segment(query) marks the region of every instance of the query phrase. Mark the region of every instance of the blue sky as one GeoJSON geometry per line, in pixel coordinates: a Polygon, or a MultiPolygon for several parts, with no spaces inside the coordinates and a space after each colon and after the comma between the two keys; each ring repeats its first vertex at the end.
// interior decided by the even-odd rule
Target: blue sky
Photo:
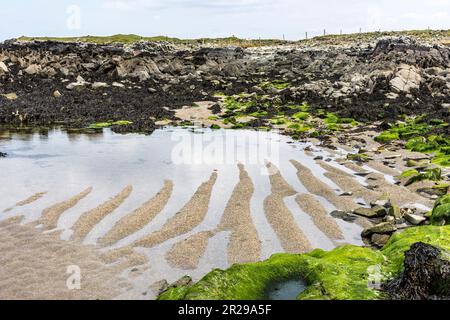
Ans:
{"type": "Polygon", "coordinates": [[[339,33],[342,28],[344,33],[357,32],[361,27],[364,31],[387,30],[423,29],[429,27],[436,29],[450,29],[450,0],[313,0],[185,0],[22,0],[18,1],[3,1],[0,10],[0,40],[26,35],[33,36],[67,36],[90,35],[108,35],[120,33],[133,33],[147,36],[164,35],[184,38],[237,36],[245,38],[276,38],[303,39],[306,31],[311,35],[322,34],[324,28],[330,33],[339,33]]]}

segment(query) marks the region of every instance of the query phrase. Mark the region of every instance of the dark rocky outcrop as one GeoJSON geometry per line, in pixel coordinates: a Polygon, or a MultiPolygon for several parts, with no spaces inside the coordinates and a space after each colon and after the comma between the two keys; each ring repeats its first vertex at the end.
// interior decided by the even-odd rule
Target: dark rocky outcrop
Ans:
{"type": "Polygon", "coordinates": [[[405,253],[404,272],[400,277],[385,285],[385,289],[393,299],[408,300],[443,299],[450,299],[450,263],[448,254],[444,252],[440,249],[424,243],[415,243],[408,252],[405,253]]]}
{"type": "Polygon", "coordinates": [[[231,95],[244,92],[270,96],[272,103],[308,103],[317,108],[323,108],[360,121],[391,120],[402,114],[427,114],[431,118],[449,118],[450,96],[450,48],[424,43],[408,37],[389,37],[367,42],[356,42],[352,45],[328,45],[310,46],[303,44],[257,48],[184,46],[167,43],[139,42],[132,45],[99,45],[82,43],[34,42],[7,41],[0,45],[0,124],[26,124],[39,125],[62,124],[71,127],[84,126],[95,121],[130,120],[135,124],[126,129],[132,131],[153,131],[155,120],[173,118],[173,110],[197,101],[215,100],[214,93],[221,92],[231,95]],[[274,80],[289,83],[289,88],[281,89],[260,86],[262,82],[274,80]],[[7,99],[6,94],[16,93],[17,99],[7,99]],[[56,90],[59,94],[57,98],[53,95],[56,90]],[[84,80],[80,85],[79,76],[84,80]]]}

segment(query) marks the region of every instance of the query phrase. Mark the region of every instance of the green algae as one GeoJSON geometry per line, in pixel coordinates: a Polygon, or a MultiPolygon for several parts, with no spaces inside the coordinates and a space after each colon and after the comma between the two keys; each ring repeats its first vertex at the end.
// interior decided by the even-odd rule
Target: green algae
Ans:
{"type": "Polygon", "coordinates": [[[355,154],[348,154],[347,157],[348,160],[359,162],[367,162],[371,159],[370,158],[367,154],[363,153],[359,153],[355,154]]]}
{"type": "Polygon", "coordinates": [[[409,178],[407,182],[406,181],[405,186],[408,186],[421,181],[440,181],[442,178],[442,172],[441,168],[431,168],[429,169],[424,170],[426,171],[420,173],[415,170],[409,170],[402,173],[401,177],[405,178],[409,178]]]}
{"type": "Polygon", "coordinates": [[[375,270],[376,279],[385,281],[399,275],[403,270],[404,253],[415,243],[422,242],[448,250],[450,249],[450,227],[423,226],[408,229],[400,233],[395,234],[388,243],[381,251],[355,246],[343,246],[328,252],[321,250],[316,250],[308,254],[278,254],[263,262],[233,265],[229,270],[213,270],[197,283],[192,285],[170,289],[162,294],[158,299],[163,300],[257,300],[264,299],[266,290],[271,284],[284,280],[296,278],[305,280],[308,286],[306,290],[299,295],[298,299],[311,300],[317,299],[350,300],[366,300],[383,299],[387,297],[370,285],[375,270]]]}
{"type": "Polygon", "coordinates": [[[108,128],[114,126],[123,126],[132,124],[132,122],[124,120],[120,120],[120,121],[101,122],[92,124],[88,127],[91,129],[97,129],[108,128]]]}
{"type": "Polygon", "coordinates": [[[443,120],[437,119],[433,119],[428,123],[424,122],[424,116],[413,118],[407,118],[404,123],[399,121],[394,124],[390,124],[390,129],[383,132],[375,138],[376,141],[382,143],[387,143],[398,140],[406,140],[406,149],[417,152],[428,153],[434,153],[432,163],[445,167],[450,166],[450,138],[432,134],[433,130],[449,126],[443,120]]]}
{"type": "Polygon", "coordinates": [[[450,195],[448,194],[440,198],[436,203],[432,211],[431,216],[431,223],[437,225],[450,224],[450,195]]]}

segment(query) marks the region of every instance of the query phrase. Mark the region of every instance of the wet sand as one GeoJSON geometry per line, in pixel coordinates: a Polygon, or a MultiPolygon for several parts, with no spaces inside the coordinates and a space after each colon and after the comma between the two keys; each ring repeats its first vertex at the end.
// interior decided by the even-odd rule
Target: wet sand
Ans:
{"type": "Polygon", "coordinates": [[[42,234],[39,229],[29,226],[20,225],[17,219],[10,219],[0,223],[0,281],[0,299],[14,300],[19,299],[46,299],[50,300],[83,299],[112,299],[119,295],[124,287],[128,286],[127,282],[119,276],[120,271],[114,266],[107,266],[103,261],[99,253],[94,247],[81,245],[76,243],[60,240],[53,234],[42,234]],[[81,290],[69,290],[66,283],[71,274],[67,274],[68,266],[79,266],[81,273],[81,290]]]}
{"type": "Polygon", "coordinates": [[[310,169],[300,164],[298,161],[292,160],[291,162],[296,168],[298,170],[297,175],[301,182],[310,193],[321,196],[327,200],[337,208],[337,209],[345,211],[351,211],[357,208],[357,204],[350,199],[337,195],[336,192],[327,185],[321,181],[314,175],[310,169]]]}
{"type": "Polygon", "coordinates": [[[208,181],[202,184],[188,203],[175,216],[168,220],[164,226],[159,230],[136,241],[132,246],[141,247],[145,247],[149,248],[162,243],[170,239],[187,233],[200,224],[204,219],[208,211],[209,203],[213,187],[217,179],[217,174],[215,171],[208,181]]]}
{"type": "Polygon", "coordinates": [[[382,196],[382,193],[378,192],[368,189],[359,183],[355,178],[355,177],[347,173],[324,162],[320,162],[321,167],[328,171],[324,175],[335,183],[346,192],[352,192],[354,196],[364,199],[368,204],[377,200],[382,196]]]}
{"type": "Polygon", "coordinates": [[[302,210],[309,215],[310,215],[315,225],[328,237],[333,240],[343,240],[344,238],[342,231],[337,223],[334,218],[332,218],[326,210],[314,196],[309,194],[301,194],[296,197],[296,201],[302,210]]]}
{"type": "Polygon", "coordinates": [[[45,228],[49,229],[53,229],[57,227],[57,224],[60,217],[64,212],[77,205],[79,201],[89,195],[92,191],[92,186],[79,194],[67,200],[60,203],[54,205],[48,208],[43,211],[41,217],[37,223],[42,224],[45,228]]]}
{"type": "Polygon", "coordinates": [[[94,209],[83,214],[76,222],[73,227],[73,239],[80,240],[84,239],[94,226],[99,223],[102,219],[115,210],[129,197],[133,189],[132,186],[128,186],[114,197],[110,200],[106,202],[94,209]]]}
{"type": "Polygon", "coordinates": [[[219,225],[217,231],[231,231],[231,234],[228,246],[228,261],[230,264],[251,262],[256,262],[260,260],[261,256],[261,243],[258,236],[258,233],[254,225],[251,214],[250,205],[254,190],[254,186],[243,165],[239,165],[240,175],[240,181],[234,190],[232,195],[226,207],[219,225]]]}
{"type": "Polygon", "coordinates": [[[166,205],[172,194],[173,188],[173,181],[165,181],[164,186],[158,193],[158,194],[133,212],[127,215],[117,222],[113,227],[103,238],[99,239],[98,243],[106,246],[115,244],[120,240],[138,231],[151,222],[162,210],[166,205]]]}
{"type": "Polygon", "coordinates": [[[185,270],[193,270],[197,268],[199,264],[201,258],[204,254],[207,248],[209,240],[213,235],[214,237],[214,232],[208,231],[210,232],[201,232],[179,242],[172,247],[166,254],[166,258],[169,264],[173,267],[185,270]]]}
{"type": "Polygon", "coordinates": [[[270,180],[272,188],[272,194],[267,197],[264,202],[264,211],[269,222],[272,226],[279,239],[284,250],[289,253],[305,253],[311,251],[312,247],[309,241],[298,226],[291,212],[286,206],[284,202],[284,198],[295,195],[296,191],[285,181],[278,170],[272,166],[268,166],[271,171],[277,172],[270,176],[270,180]]]}
{"type": "Polygon", "coordinates": [[[5,213],[9,212],[15,208],[24,206],[32,203],[38,200],[44,196],[45,196],[47,192],[39,192],[41,193],[37,193],[24,200],[17,202],[14,206],[3,211],[5,213]]]}

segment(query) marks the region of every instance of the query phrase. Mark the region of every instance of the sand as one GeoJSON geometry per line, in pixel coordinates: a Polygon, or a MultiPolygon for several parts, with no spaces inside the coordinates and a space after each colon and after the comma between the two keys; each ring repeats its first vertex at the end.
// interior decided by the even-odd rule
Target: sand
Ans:
{"type": "Polygon", "coordinates": [[[197,268],[199,264],[200,259],[204,254],[207,248],[209,239],[216,233],[210,231],[208,232],[203,232],[197,233],[179,242],[172,247],[166,254],[166,259],[171,266],[184,270],[193,270],[197,268]]]}
{"type": "Polygon", "coordinates": [[[324,175],[335,183],[346,192],[352,192],[354,196],[364,199],[368,204],[377,200],[382,196],[382,193],[378,192],[368,189],[359,183],[355,178],[355,177],[347,173],[324,162],[319,162],[322,168],[328,171],[324,175]]]}
{"type": "Polygon", "coordinates": [[[310,215],[315,225],[328,237],[333,240],[343,240],[344,238],[342,231],[337,223],[334,218],[332,218],[326,210],[314,196],[310,194],[301,194],[296,197],[297,203],[304,212],[310,215]]]}
{"type": "Polygon", "coordinates": [[[297,175],[301,182],[310,193],[321,196],[327,200],[332,204],[339,210],[346,211],[351,211],[358,207],[356,203],[350,199],[345,197],[341,197],[332,189],[327,185],[321,181],[312,173],[310,169],[302,165],[298,162],[294,160],[290,161],[296,168],[298,170],[297,175]]]}
{"type": "Polygon", "coordinates": [[[226,231],[231,231],[231,234],[228,246],[228,261],[230,264],[251,262],[259,261],[261,257],[261,245],[256,228],[253,223],[250,206],[251,201],[254,191],[254,186],[243,165],[239,165],[240,175],[240,180],[233,193],[227,205],[223,214],[222,219],[218,227],[217,232],[226,231]]]}
{"type": "Polygon", "coordinates": [[[18,202],[11,208],[9,208],[3,211],[5,213],[9,212],[15,208],[17,207],[21,207],[32,203],[38,200],[44,196],[47,192],[39,192],[41,193],[37,193],[24,200],[18,202]]]}
{"type": "Polygon", "coordinates": [[[114,225],[113,227],[103,238],[99,239],[98,243],[105,246],[112,245],[122,239],[140,230],[154,219],[163,209],[166,205],[172,194],[173,188],[173,181],[165,181],[164,187],[158,192],[158,194],[133,212],[125,216],[114,225]]]}
{"type": "Polygon", "coordinates": [[[0,222],[0,283],[0,299],[64,299],[113,299],[121,293],[121,288],[129,285],[119,276],[120,272],[116,266],[108,266],[103,262],[99,252],[93,247],[60,240],[52,234],[42,234],[39,229],[26,225],[20,225],[17,218],[0,222]],[[81,273],[81,290],[69,290],[66,284],[68,277],[67,268],[74,265],[79,266],[81,273]]]}
{"type": "Polygon", "coordinates": [[[72,239],[81,240],[91,231],[93,227],[97,224],[104,218],[118,208],[130,195],[133,189],[132,186],[128,186],[118,194],[108,201],[104,203],[96,208],[85,213],[78,219],[72,228],[74,232],[72,238],[72,239]]]}
{"type": "Polygon", "coordinates": [[[211,176],[209,180],[201,185],[191,199],[175,216],[168,220],[164,226],[159,230],[136,241],[132,246],[150,248],[162,243],[170,239],[187,233],[200,224],[204,219],[208,211],[210,199],[213,187],[217,179],[217,174],[215,171],[211,176]]]}
{"type": "Polygon", "coordinates": [[[305,253],[312,250],[312,246],[307,238],[298,226],[292,214],[283,201],[284,198],[295,195],[296,191],[285,181],[278,170],[271,164],[268,169],[276,169],[276,173],[270,176],[270,180],[272,188],[272,194],[267,197],[264,202],[264,210],[268,220],[278,237],[284,250],[288,253],[305,253]]]}
{"type": "Polygon", "coordinates": [[[41,217],[37,223],[42,224],[45,228],[49,229],[53,229],[57,227],[57,224],[60,217],[64,212],[77,205],[79,201],[89,195],[92,191],[92,186],[79,194],[67,200],[60,203],[54,205],[48,208],[43,210],[41,217]]]}

